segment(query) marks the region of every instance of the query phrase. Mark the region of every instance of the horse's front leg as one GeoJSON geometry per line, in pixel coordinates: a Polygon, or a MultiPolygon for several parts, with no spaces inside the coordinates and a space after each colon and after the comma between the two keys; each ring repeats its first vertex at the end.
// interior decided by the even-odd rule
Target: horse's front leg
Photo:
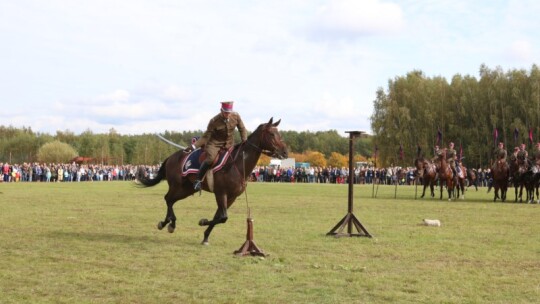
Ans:
{"type": "Polygon", "coordinates": [[[421,197],[422,199],[424,197],[426,189],[428,185],[426,183],[423,188],[423,191],[421,197]]]}
{"type": "Polygon", "coordinates": [[[220,196],[216,195],[217,205],[218,203],[218,208],[212,220],[210,221],[206,219],[202,219],[198,222],[200,226],[208,226],[204,233],[204,237],[202,243],[204,246],[209,244],[208,240],[209,236],[215,225],[227,222],[228,217],[227,212],[227,196],[220,196]]]}

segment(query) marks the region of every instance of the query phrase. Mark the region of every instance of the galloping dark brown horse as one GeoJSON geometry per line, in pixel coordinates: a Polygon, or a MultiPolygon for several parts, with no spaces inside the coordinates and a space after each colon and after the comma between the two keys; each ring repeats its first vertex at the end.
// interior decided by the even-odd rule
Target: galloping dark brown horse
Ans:
{"type": "MultiPolygon", "coordinates": [[[[228,220],[227,210],[246,189],[246,183],[262,153],[274,157],[282,159],[287,158],[288,150],[277,128],[281,120],[274,123],[272,117],[268,123],[262,124],[248,137],[246,142],[235,146],[227,162],[222,169],[213,174],[214,185],[213,190],[217,204],[217,210],[212,220],[202,219],[198,222],[200,226],[208,226],[204,233],[204,238],[202,244],[208,244],[208,238],[215,225],[224,223],[228,220]]],[[[175,231],[176,217],[172,207],[176,202],[196,193],[192,184],[197,174],[191,174],[183,177],[181,173],[182,161],[187,154],[181,149],[164,160],[156,177],[152,179],[140,178],[140,183],[145,187],[154,186],[164,179],[168,181],[169,189],[165,196],[167,211],[164,221],[160,221],[157,226],[160,230],[167,226],[170,233],[175,231]]],[[[202,189],[212,193],[205,179],[202,189]]]]}
{"type": "Polygon", "coordinates": [[[434,186],[438,177],[437,172],[436,166],[432,162],[422,157],[415,159],[414,163],[416,168],[416,175],[422,179],[423,187],[423,191],[421,197],[422,199],[425,195],[425,192],[427,187],[429,186],[431,191],[431,197],[435,196],[434,190],[434,186]]]}
{"type": "Polygon", "coordinates": [[[497,160],[492,169],[493,178],[494,196],[494,203],[498,197],[504,203],[506,199],[507,190],[508,186],[509,174],[510,172],[508,163],[503,159],[499,159],[501,160],[497,160]],[[501,196],[499,197],[499,188],[501,191],[501,196]]]}

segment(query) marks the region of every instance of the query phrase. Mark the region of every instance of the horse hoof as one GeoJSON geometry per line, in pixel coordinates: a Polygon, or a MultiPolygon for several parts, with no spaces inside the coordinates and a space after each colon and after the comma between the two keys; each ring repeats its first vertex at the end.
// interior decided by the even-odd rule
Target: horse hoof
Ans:
{"type": "Polygon", "coordinates": [[[167,229],[169,233],[173,233],[175,229],[176,228],[171,225],[169,225],[168,224],[167,229]]]}
{"type": "Polygon", "coordinates": [[[158,222],[157,227],[158,230],[162,230],[164,227],[162,222],[158,222]]]}
{"type": "Polygon", "coordinates": [[[209,244],[209,242],[207,241],[203,241],[202,240],[201,245],[208,246],[209,244]]]}
{"type": "Polygon", "coordinates": [[[199,226],[203,226],[208,225],[208,220],[206,219],[201,219],[199,222],[199,226]]]}

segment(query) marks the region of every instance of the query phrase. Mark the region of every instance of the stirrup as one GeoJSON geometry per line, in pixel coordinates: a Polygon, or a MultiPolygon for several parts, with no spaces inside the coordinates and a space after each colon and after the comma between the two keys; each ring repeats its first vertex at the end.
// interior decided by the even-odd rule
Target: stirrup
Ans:
{"type": "Polygon", "coordinates": [[[194,186],[194,190],[199,191],[201,191],[202,185],[202,181],[200,180],[196,180],[194,186]]]}

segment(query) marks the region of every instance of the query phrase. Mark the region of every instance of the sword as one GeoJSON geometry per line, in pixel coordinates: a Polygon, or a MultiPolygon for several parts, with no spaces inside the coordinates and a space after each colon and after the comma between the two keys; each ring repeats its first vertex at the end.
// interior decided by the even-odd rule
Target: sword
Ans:
{"type": "Polygon", "coordinates": [[[158,133],[154,134],[160,139],[166,143],[176,147],[183,150],[187,148],[186,147],[182,146],[167,139],[162,136],[162,135],[158,133]]]}

